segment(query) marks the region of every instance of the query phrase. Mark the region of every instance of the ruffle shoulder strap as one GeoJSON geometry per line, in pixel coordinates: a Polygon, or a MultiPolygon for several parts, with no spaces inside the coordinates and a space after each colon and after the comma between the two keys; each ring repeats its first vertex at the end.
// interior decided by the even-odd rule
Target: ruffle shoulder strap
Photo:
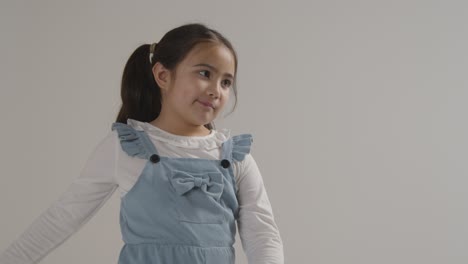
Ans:
{"type": "Polygon", "coordinates": [[[249,152],[250,154],[251,145],[253,141],[253,138],[251,134],[241,134],[232,137],[232,144],[233,142],[232,151],[232,158],[236,161],[242,161],[249,152]]]}
{"type": "Polygon", "coordinates": [[[118,136],[119,137],[122,149],[130,156],[137,156],[146,160],[150,154],[145,146],[142,137],[144,136],[140,132],[136,130],[127,124],[116,122],[112,124],[112,130],[117,130],[118,136]]]}

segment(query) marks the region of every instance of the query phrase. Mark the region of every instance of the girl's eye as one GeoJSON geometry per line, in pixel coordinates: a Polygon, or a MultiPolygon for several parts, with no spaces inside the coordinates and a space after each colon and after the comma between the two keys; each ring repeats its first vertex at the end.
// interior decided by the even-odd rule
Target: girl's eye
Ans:
{"type": "Polygon", "coordinates": [[[228,87],[230,87],[232,83],[230,80],[225,80],[225,85],[228,87]]]}
{"type": "Polygon", "coordinates": [[[200,74],[200,72],[204,72],[208,73],[208,76],[205,76],[209,78],[210,74],[210,72],[206,70],[201,70],[203,71],[199,71],[200,74]]]}
{"type": "MultiPolygon", "coordinates": [[[[224,84],[226,87],[230,87],[232,84],[231,80],[227,79],[225,80],[223,81],[225,81],[224,84]]],[[[198,72],[200,73],[204,72],[207,73],[207,76],[204,76],[208,78],[210,77],[210,71],[206,70],[203,70],[198,72]]]]}

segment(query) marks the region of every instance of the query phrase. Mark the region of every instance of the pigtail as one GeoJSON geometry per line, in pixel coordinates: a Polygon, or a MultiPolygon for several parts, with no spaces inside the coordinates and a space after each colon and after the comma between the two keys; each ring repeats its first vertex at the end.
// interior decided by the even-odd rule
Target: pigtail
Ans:
{"type": "Polygon", "coordinates": [[[126,123],[128,118],[138,120],[144,122],[149,122],[157,118],[161,110],[161,92],[159,87],[153,77],[152,70],[152,66],[149,60],[149,53],[150,45],[144,44],[139,47],[132,53],[125,66],[123,73],[121,84],[121,92],[122,106],[115,122],[126,123]]]}

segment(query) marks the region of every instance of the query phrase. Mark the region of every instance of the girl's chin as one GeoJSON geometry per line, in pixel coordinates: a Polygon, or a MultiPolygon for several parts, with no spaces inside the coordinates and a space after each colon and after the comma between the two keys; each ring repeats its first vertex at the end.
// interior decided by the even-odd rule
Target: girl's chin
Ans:
{"type": "Polygon", "coordinates": [[[198,117],[200,118],[196,118],[192,124],[202,126],[206,124],[208,124],[212,122],[216,118],[209,117],[211,118],[206,118],[200,117],[202,118],[198,117]]]}
{"type": "Polygon", "coordinates": [[[217,114],[214,112],[207,112],[203,113],[199,113],[198,117],[197,114],[195,117],[196,123],[202,124],[206,124],[211,122],[216,119],[217,114]]]}

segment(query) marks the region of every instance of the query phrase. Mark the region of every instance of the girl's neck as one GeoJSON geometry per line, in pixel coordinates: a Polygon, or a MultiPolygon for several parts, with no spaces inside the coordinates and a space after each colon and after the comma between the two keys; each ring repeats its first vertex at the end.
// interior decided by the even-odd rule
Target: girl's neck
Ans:
{"type": "Polygon", "coordinates": [[[159,117],[154,120],[148,123],[154,126],[171,134],[173,134],[179,136],[206,136],[210,134],[211,132],[209,129],[202,125],[203,126],[182,126],[175,124],[171,124],[171,122],[166,121],[161,117],[159,117]]]}

